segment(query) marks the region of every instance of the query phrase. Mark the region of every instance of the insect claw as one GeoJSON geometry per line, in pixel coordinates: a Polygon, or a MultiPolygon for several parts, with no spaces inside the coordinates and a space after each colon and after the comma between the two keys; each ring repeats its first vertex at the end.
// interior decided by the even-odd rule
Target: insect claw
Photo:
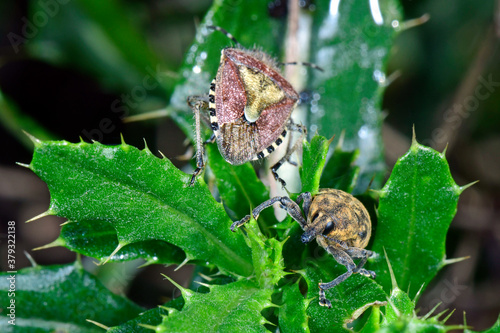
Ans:
{"type": "Polygon", "coordinates": [[[237,228],[238,228],[242,225],[248,222],[250,219],[251,218],[249,214],[242,219],[238,221],[233,222],[230,228],[232,232],[235,232],[237,228]]]}

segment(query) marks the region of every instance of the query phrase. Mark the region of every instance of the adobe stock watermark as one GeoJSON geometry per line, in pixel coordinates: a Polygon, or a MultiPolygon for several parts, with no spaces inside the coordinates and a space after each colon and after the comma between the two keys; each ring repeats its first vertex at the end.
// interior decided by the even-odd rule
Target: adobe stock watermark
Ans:
{"type": "Polygon", "coordinates": [[[468,288],[466,285],[462,285],[458,283],[458,279],[454,277],[453,281],[446,279],[440,282],[436,289],[440,290],[440,292],[435,294],[437,295],[427,303],[427,307],[420,308],[420,314],[425,315],[435,307],[439,305],[440,308],[446,308],[453,302],[468,288]]]}
{"type": "MultiPolygon", "coordinates": [[[[122,94],[110,104],[110,108],[113,113],[118,114],[119,118],[122,119],[130,114],[130,109],[137,109],[141,103],[145,101],[149,92],[159,87],[160,84],[163,80],[162,76],[166,75],[164,71],[162,71],[159,64],[157,64],[156,69],[149,67],[146,68],[147,75],[143,77],[141,84],[136,85],[127,93],[122,94]]],[[[86,138],[87,140],[100,142],[104,139],[104,135],[112,133],[116,128],[116,126],[110,118],[105,117],[100,120],[97,128],[94,128],[89,130],[83,129],[81,133],[82,138],[86,138]]]]}
{"type": "Polygon", "coordinates": [[[456,103],[444,112],[443,117],[443,122],[440,127],[433,130],[431,134],[431,139],[425,139],[421,143],[431,147],[435,147],[448,143],[450,140],[450,132],[459,128],[464,120],[468,118],[471,114],[473,112],[477,110],[481,101],[488,99],[495,90],[500,86],[500,82],[493,81],[492,73],[486,79],[482,76],[478,76],[478,83],[475,88],[473,94],[466,96],[460,103],[456,103]]]}
{"type": "Polygon", "coordinates": [[[23,23],[21,30],[21,36],[11,31],[6,35],[13,49],[16,54],[20,51],[20,47],[38,35],[40,29],[46,26],[51,18],[55,17],[59,12],[62,5],[66,5],[71,0],[38,0],[37,3],[40,9],[35,12],[30,18],[22,17],[21,20],[23,23]]]}

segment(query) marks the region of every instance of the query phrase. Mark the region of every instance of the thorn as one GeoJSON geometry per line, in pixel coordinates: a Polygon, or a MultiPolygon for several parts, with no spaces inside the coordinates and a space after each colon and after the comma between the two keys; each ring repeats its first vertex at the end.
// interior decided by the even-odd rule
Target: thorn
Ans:
{"type": "Polygon", "coordinates": [[[336,135],[334,134],[328,141],[328,146],[330,146],[333,141],[334,140],[336,135]]]}
{"type": "Polygon", "coordinates": [[[164,274],[160,274],[163,276],[168,280],[181,291],[183,298],[184,296],[185,301],[187,301],[194,293],[190,290],[181,286],[168,276],[164,274]]]}
{"type": "Polygon", "coordinates": [[[443,156],[441,157],[446,157],[446,153],[449,145],[449,143],[447,143],[441,154],[443,156]]]}
{"type": "Polygon", "coordinates": [[[445,324],[455,311],[457,309],[453,309],[442,321],[443,324],[445,324]]]}
{"type": "Polygon", "coordinates": [[[402,76],[402,71],[398,69],[399,70],[396,70],[385,78],[385,83],[384,81],[382,85],[383,87],[387,87],[390,85],[400,77],[402,76]]]}
{"type": "Polygon", "coordinates": [[[109,255],[105,261],[98,265],[103,265],[107,263],[114,255],[126,245],[128,244],[119,243],[118,245],[113,252],[109,255]]]}
{"type": "MultiPolygon", "coordinates": [[[[439,320],[438,318],[445,314],[449,309],[446,309],[436,315],[434,317],[438,320],[439,320]]],[[[453,313],[455,310],[450,311],[453,313]]]]}
{"type": "Polygon", "coordinates": [[[460,193],[462,192],[473,185],[479,182],[479,180],[477,180],[475,181],[460,187],[460,193]]]}
{"type": "Polygon", "coordinates": [[[86,321],[91,323],[97,326],[106,330],[108,330],[111,328],[106,326],[105,325],[89,319],[86,319],[86,321]]]}
{"type": "Polygon", "coordinates": [[[189,258],[186,256],[186,257],[182,263],[177,266],[174,270],[175,271],[179,270],[182,267],[191,259],[189,258]]]}
{"type": "Polygon", "coordinates": [[[413,300],[413,302],[415,305],[424,287],[425,283],[422,283],[421,287],[420,288],[417,292],[413,300]]]}
{"type": "Polygon", "coordinates": [[[397,281],[396,281],[394,273],[391,265],[387,254],[384,246],[383,248],[385,256],[388,266],[391,278],[392,289],[395,290],[397,287],[398,289],[397,281]]]}
{"type": "Polygon", "coordinates": [[[159,153],[164,160],[166,157],[159,149],[158,151],[159,153]]]}
{"type": "Polygon", "coordinates": [[[42,218],[46,216],[49,216],[54,215],[54,211],[53,213],[50,209],[30,219],[25,222],[26,223],[32,222],[38,219],[42,218]]]}
{"type": "Polygon", "coordinates": [[[411,147],[417,146],[418,144],[417,140],[416,139],[416,135],[415,126],[413,123],[412,130],[412,140],[411,147]]]}
{"type": "Polygon", "coordinates": [[[42,246],[35,248],[32,249],[32,251],[36,251],[40,250],[47,249],[60,246],[64,246],[66,244],[59,238],[58,238],[52,242],[42,246]]]}
{"type": "Polygon", "coordinates": [[[208,281],[212,281],[214,279],[200,272],[198,272],[198,275],[204,279],[204,280],[208,281]]]}
{"type": "Polygon", "coordinates": [[[465,256],[463,257],[456,258],[450,259],[445,259],[443,262],[443,266],[444,266],[460,262],[465,260],[470,259],[470,256],[465,256]]]}
{"type": "Polygon", "coordinates": [[[41,145],[42,143],[42,141],[25,131],[23,129],[23,133],[32,141],[35,146],[41,145]]]}
{"type": "Polygon", "coordinates": [[[120,133],[120,137],[121,145],[126,145],[126,143],[123,136],[123,133],[120,133]]]}
{"type": "Polygon", "coordinates": [[[204,286],[210,289],[211,287],[212,286],[208,284],[203,282],[197,281],[193,281],[193,282],[198,284],[202,286],[204,286]]]}
{"type": "Polygon", "coordinates": [[[340,136],[339,135],[339,140],[337,146],[338,149],[342,149],[343,143],[344,145],[345,134],[345,130],[342,130],[340,136]]]}
{"type": "Polygon", "coordinates": [[[147,153],[151,154],[151,152],[148,146],[145,138],[143,138],[144,144],[144,149],[147,153]]]}
{"type": "Polygon", "coordinates": [[[170,112],[169,108],[163,108],[158,110],[144,113],[131,116],[125,117],[122,119],[123,123],[128,123],[142,121],[156,119],[166,117],[167,117],[173,112],[170,112]]]}
{"type": "Polygon", "coordinates": [[[140,323],[136,324],[141,327],[145,327],[144,328],[156,331],[158,327],[156,326],[149,325],[140,323]]]}
{"type": "Polygon", "coordinates": [[[32,267],[37,267],[38,265],[32,256],[26,251],[24,251],[25,256],[26,256],[30,263],[31,263],[32,267]]]}
{"type": "Polygon", "coordinates": [[[31,169],[31,166],[29,164],[19,163],[21,162],[16,162],[17,165],[30,169],[31,169]]]}
{"type": "Polygon", "coordinates": [[[413,19],[408,20],[403,22],[400,24],[400,28],[401,30],[405,30],[422,25],[423,24],[424,24],[430,20],[430,14],[426,13],[420,17],[413,19]]]}
{"type": "Polygon", "coordinates": [[[425,315],[420,319],[425,320],[429,318],[432,314],[442,303],[443,302],[440,302],[438,303],[425,315]]]}

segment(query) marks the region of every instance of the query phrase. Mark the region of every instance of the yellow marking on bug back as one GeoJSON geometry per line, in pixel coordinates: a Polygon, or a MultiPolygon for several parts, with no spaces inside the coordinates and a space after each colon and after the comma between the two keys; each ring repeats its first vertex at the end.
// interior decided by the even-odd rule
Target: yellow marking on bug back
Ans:
{"type": "Polygon", "coordinates": [[[245,88],[247,100],[245,111],[245,117],[250,122],[255,122],[260,116],[263,110],[277,103],[283,99],[285,95],[282,89],[266,75],[251,69],[245,66],[239,66],[240,76],[243,82],[245,88]]]}

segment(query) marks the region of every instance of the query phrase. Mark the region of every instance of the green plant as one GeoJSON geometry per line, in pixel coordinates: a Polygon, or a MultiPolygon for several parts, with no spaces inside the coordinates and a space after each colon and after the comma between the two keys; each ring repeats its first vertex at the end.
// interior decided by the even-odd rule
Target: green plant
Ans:
{"type": "MultiPolygon", "coordinates": [[[[300,227],[289,218],[279,224],[270,210],[262,213],[258,222],[249,222],[244,232],[233,233],[229,230],[232,220],[241,218],[270,195],[249,164],[236,167],[225,163],[215,147],[208,147],[209,164],[221,201],[215,200],[202,179],[192,187],[186,187],[190,176],[179,170],[166,158],[158,158],[147,148],[140,150],[125,143],[116,146],[60,141],[41,141],[31,136],[35,149],[29,168],[48,184],[51,195],[51,206],[42,216],[53,214],[63,216],[69,220],[62,228],[60,237],[48,246],[64,246],[76,252],[107,262],[142,258],[149,264],[179,264],[187,262],[199,265],[212,278],[195,291],[180,287],[183,296],[148,312],[107,291],[78,264],[49,267],[37,266],[17,272],[18,287],[16,301],[27,306],[17,308],[17,329],[27,331],[102,331],[94,323],[107,327],[112,332],[149,331],[172,332],[199,331],[246,332],[274,330],[277,324],[281,332],[309,331],[314,332],[345,331],[347,326],[364,332],[383,331],[446,331],[453,328],[446,325],[442,314],[416,314],[416,299],[443,265],[453,262],[446,259],[444,244],[447,230],[456,211],[459,195],[467,186],[460,187],[453,181],[444,155],[417,143],[415,137],[408,153],[399,159],[384,187],[380,137],[381,115],[377,112],[383,88],[372,77],[376,70],[381,74],[395,32],[390,25],[377,26],[368,14],[368,3],[356,7],[353,1],[342,1],[342,10],[353,14],[341,17],[341,36],[318,40],[312,47],[312,54],[318,54],[332,48],[342,51],[343,59],[312,57],[312,61],[325,68],[330,75],[313,74],[308,85],[315,91],[322,89],[319,106],[332,108],[333,112],[313,113],[308,122],[325,136],[345,130],[344,145],[358,148],[347,152],[338,144],[332,155],[328,155],[330,141],[318,134],[305,143],[300,174],[303,191],[315,192],[321,187],[333,187],[356,193],[372,213],[379,198],[377,214],[372,215],[376,228],[370,248],[379,255],[368,262],[367,268],[377,272],[376,280],[356,275],[327,292],[334,308],[321,308],[317,302],[317,282],[331,280],[345,270],[314,244],[305,246],[299,241],[300,227]],[[371,53],[359,60],[359,46],[365,43],[371,53]],[[365,191],[374,174],[376,191],[365,191]],[[361,140],[357,137],[362,129],[365,136],[361,140]],[[341,42],[351,39],[353,44],[341,42]]],[[[218,63],[218,50],[212,45],[226,45],[222,37],[213,34],[196,43],[180,72],[190,72],[206,58],[200,75],[185,75],[173,88],[166,85],[162,88],[172,98],[167,112],[191,136],[191,114],[183,112],[185,97],[194,90],[205,92],[218,63]]],[[[223,26],[237,36],[243,45],[257,43],[270,53],[277,53],[278,45],[273,38],[263,37],[267,31],[278,32],[283,28],[277,21],[268,20],[262,7],[242,3],[236,6],[216,1],[205,20],[223,26]],[[257,21],[256,30],[244,31],[240,21],[249,17],[257,21]]],[[[315,36],[327,24],[328,2],[318,0],[313,29],[315,36]]],[[[387,18],[398,18],[397,1],[386,1],[382,9],[387,18]]],[[[9,286],[3,272],[0,287],[3,298],[9,286]]],[[[0,324],[2,331],[10,330],[7,317],[1,317],[0,324]]],[[[90,0],[86,6],[100,6],[90,0]]]]}

